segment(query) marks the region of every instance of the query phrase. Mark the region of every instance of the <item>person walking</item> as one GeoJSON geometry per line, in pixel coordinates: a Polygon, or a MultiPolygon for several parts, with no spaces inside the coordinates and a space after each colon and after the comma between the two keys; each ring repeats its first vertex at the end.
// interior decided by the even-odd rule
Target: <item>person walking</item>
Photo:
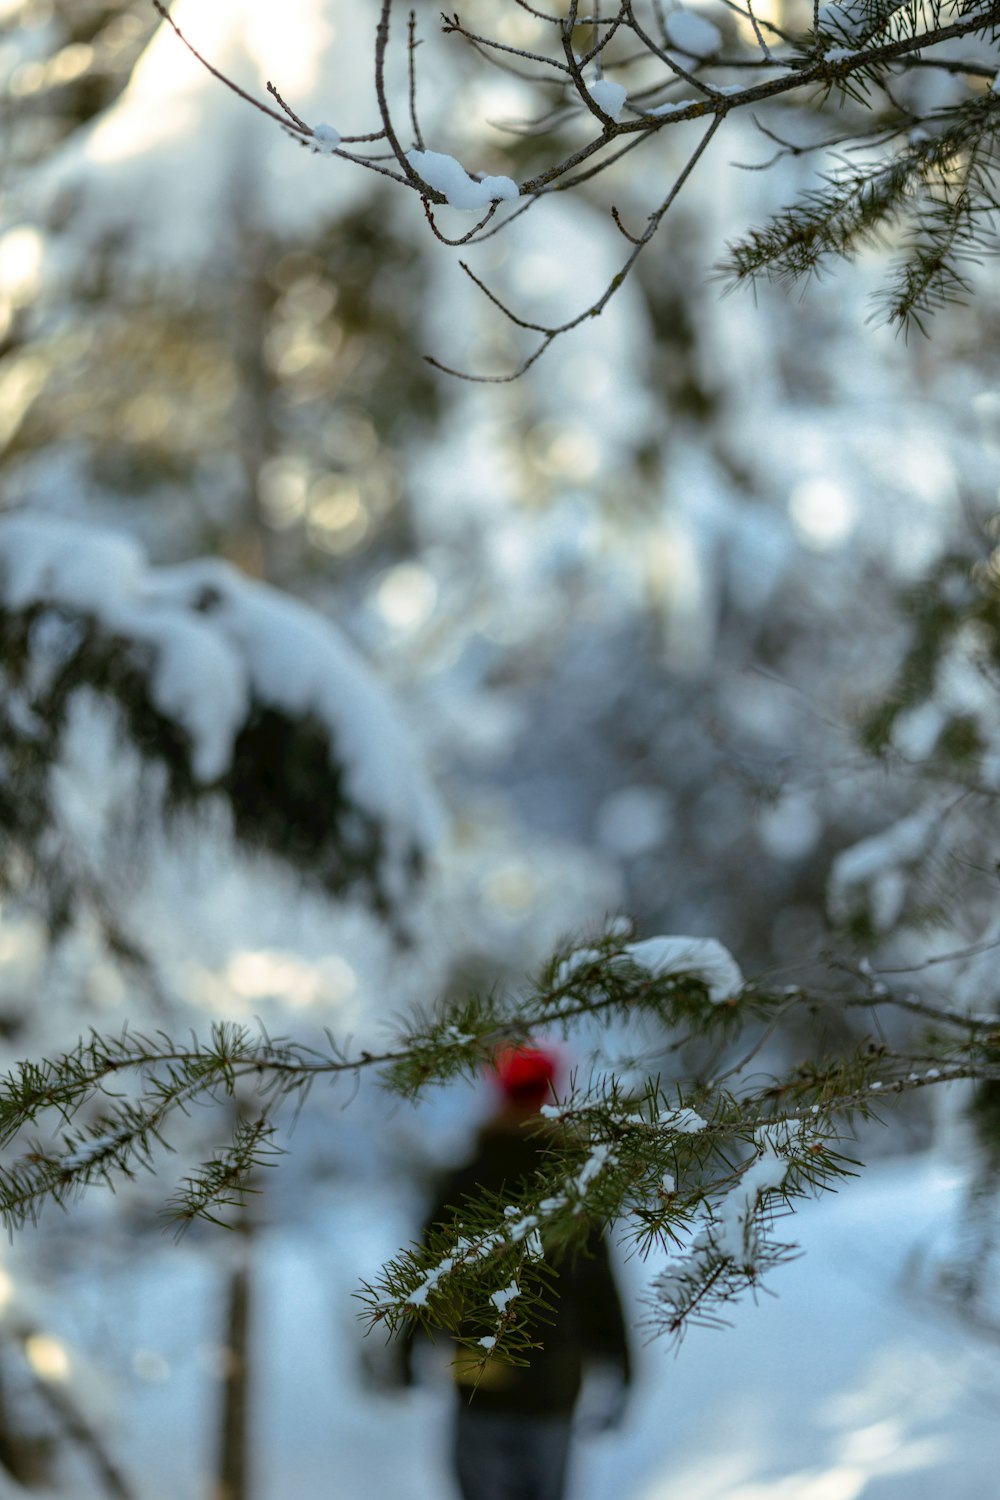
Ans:
{"type": "MultiPolygon", "coordinates": [[[[598,1234],[580,1250],[559,1256],[546,1247],[546,1259],[557,1273],[547,1297],[553,1305],[550,1320],[541,1325],[526,1365],[509,1364],[498,1358],[483,1362],[473,1350],[461,1349],[450,1366],[456,1390],[452,1455],[461,1500],[564,1500],[576,1404],[588,1369],[601,1367],[603,1388],[612,1395],[601,1414],[592,1416],[591,1428],[616,1426],[623,1414],[630,1377],[630,1357],[622,1310],[605,1238],[598,1234]]],[[[536,1046],[502,1049],[494,1060],[501,1101],[497,1110],[480,1131],[471,1158],[452,1172],[443,1184],[429,1225],[445,1222],[464,1198],[481,1193],[507,1193],[531,1177],[558,1134],[558,1127],[539,1117],[541,1106],[553,1098],[558,1064],[554,1055],[536,1046]]]]}

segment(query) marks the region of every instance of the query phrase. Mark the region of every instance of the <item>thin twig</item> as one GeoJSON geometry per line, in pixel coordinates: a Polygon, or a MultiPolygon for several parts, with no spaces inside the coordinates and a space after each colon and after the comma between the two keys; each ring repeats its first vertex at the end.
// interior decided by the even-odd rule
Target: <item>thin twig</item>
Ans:
{"type": "Polygon", "coordinates": [[[933,955],[923,959],[917,964],[906,966],[895,966],[879,969],[879,974],[895,974],[919,972],[925,968],[935,965],[962,961],[1000,948],[1000,937],[994,937],[946,953],[933,955]]]}
{"type": "Polygon", "coordinates": [[[460,268],[482,293],[512,324],[525,330],[547,335],[554,334],[560,330],[555,330],[543,325],[524,320],[512,312],[506,305],[472,270],[466,261],[459,261],[460,268]]]}
{"type": "Polygon", "coordinates": [[[463,246],[472,242],[474,237],[486,226],[495,215],[498,205],[498,200],[491,202],[485,214],[473,228],[463,236],[453,239],[446,236],[441,232],[435,221],[431,205],[425,197],[422,201],[425,214],[435,237],[442,243],[451,247],[463,246]]]}
{"type": "MultiPolygon", "coordinates": [[[[616,122],[592,95],[583,77],[583,67],[595,57],[601,48],[596,47],[582,58],[578,59],[573,47],[573,34],[577,23],[577,0],[571,0],[569,12],[561,30],[561,38],[567,69],[577,94],[588,111],[596,117],[602,127],[605,140],[610,138],[609,132],[613,132],[616,122]]],[[[624,11],[624,7],[615,24],[620,24],[624,11]]]]}
{"type": "Polygon", "coordinates": [[[422,196],[438,203],[446,202],[444,195],[433,189],[421,179],[408,160],[396,133],[389,108],[385,85],[385,61],[389,38],[391,12],[393,0],[382,0],[380,17],[376,32],[375,55],[375,85],[378,108],[386,139],[409,184],[420,192],[422,196]]]}
{"type": "Polygon", "coordinates": [[[639,238],[633,235],[625,226],[620,216],[618,208],[613,204],[610,210],[613,221],[623,236],[634,245],[638,245],[640,242],[639,238]]]}
{"type": "Polygon", "coordinates": [[[801,144],[786,140],[754,114],[752,120],[759,133],[780,148],[764,161],[756,163],[733,161],[732,166],[743,171],[763,171],[786,157],[797,158],[821,152],[834,151],[843,145],[863,152],[886,145],[897,136],[906,132],[910,127],[908,123],[891,127],[880,127],[869,135],[859,137],[853,132],[823,139],[807,144],[801,144]]]}
{"type": "Polygon", "coordinates": [[[528,3],[528,0],[513,0],[517,5],[527,13],[544,22],[557,26],[561,25],[561,17],[548,14],[541,11],[528,3]]]}
{"type": "Polygon", "coordinates": [[[680,65],[672,53],[660,47],[636,20],[630,0],[623,0],[628,7],[630,28],[649,53],[657,57],[676,77],[681,78],[706,95],[712,96],[715,91],[700,80],[697,76],[680,65]]]}
{"type": "Polygon", "coordinates": [[[757,1056],[777,1030],[789,1012],[798,1002],[797,996],[776,1009],[768,1024],[751,1048],[726,1070],[718,1074],[712,1073],[712,1086],[717,1087],[729,1078],[743,1073],[753,1058],[757,1056]]]}
{"type": "Polygon", "coordinates": [[[773,61],[773,56],[764,37],[752,8],[751,0],[746,0],[746,13],[749,19],[756,38],[766,60],[773,61]]]}
{"type": "Polygon", "coordinates": [[[266,84],[267,91],[276,101],[288,117],[303,131],[311,135],[312,130],[291,108],[282,97],[273,83],[269,79],[266,84]]]}
{"type": "Polygon", "coordinates": [[[505,228],[516,218],[524,214],[540,201],[540,197],[537,195],[524,200],[518,207],[508,214],[491,228],[485,230],[481,233],[476,233],[474,238],[469,238],[468,244],[480,244],[491,238],[505,228]]]}
{"type": "Polygon", "coordinates": [[[568,71],[564,65],[553,58],[473,33],[466,29],[457,16],[450,19],[443,29],[446,34],[456,34],[477,47],[514,55],[525,60],[539,63],[548,68],[563,72],[568,71]]]}
{"type": "MultiPolygon", "coordinates": [[[[376,159],[345,151],[340,147],[332,154],[384,176],[404,186],[411,187],[416,186],[410,180],[399,173],[381,165],[376,159]]],[[[395,155],[383,159],[396,160],[395,155]]]]}
{"type": "Polygon", "coordinates": [[[716,115],[662,203],[648,218],[646,228],[638,238],[630,236],[634,247],[624,264],[597,300],[573,318],[559,325],[547,326],[520,318],[478,277],[465,262],[460,262],[461,268],[486,297],[514,326],[544,335],[542,341],[525,362],[510,374],[504,376],[474,377],[444,365],[429,356],[427,362],[446,373],[483,383],[508,383],[519,378],[538,360],[555,339],[579,326],[589,319],[598,317],[627,278],[645,245],[651,240],[721,124],[724,117],[721,113],[716,115]]]}
{"type": "Polygon", "coordinates": [[[417,20],[415,11],[411,10],[408,19],[408,75],[410,120],[417,149],[421,151],[425,149],[419,121],[416,100],[416,75],[415,58],[416,50],[420,43],[416,35],[417,20]]]}
{"type": "Polygon", "coordinates": [[[474,374],[445,364],[432,356],[423,356],[427,364],[443,373],[470,383],[485,384],[505,384],[512,383],[521,378],[543,355],[554,340],[555,334],[545,338],[531,355],[515,370],[507,374],[494,376],[474,374]]]}
{"type": "Polygon", "coordinates": [[[651,138],[648,134],[630,136],[625,144],[613,151],[608,151],[606,155],[596,162],[565,179],[560,179],[545,191],[552,192],[569,192],[579,185],[599,175],[632,151],[648,143],[651,138]]]}
{"type": "Polygon", "coordinates": [[[151,0],[153,7],[172,29],[178,38],[199,63],[214,77],[234,93],[262,113],[275,120],[287,129],[294,129],[300,134],[311,138],[312,130],[300,123],[291,126],[286,114],[277,112],[245,90],[209,62],[194,46],[180,29],[161,0],[151,0]]]}
{"type": "Polygon", "coordinates": [[[1000,1032],[1000,1016],[978,1015],[951,1010],[944,1007],[935,1006],[912,995],[902,996],[889,992],[884,995],[872,994],[847,1000],[846,1005],[853,1009],[873,1009],[888,1006],[914,1014],[928,1020],[934,1020],[953,1026],[974,1031],[984,1031],[988,1033],[1000,1032]]]}
{"type": "MultiPolygon", "coordinates": [[[[795,45],[795,35],[771,20],[763,19],[758,24],[770,34],[789,45],[795,45]]],[[[743,18],[747,17],[747,9],[736,0],[721,0],[727,9],[743,18]]]]}
{"type": "Polygon", "coordinates": [[[618,15],[608,26],[606,30],[591,47],[589,51],[581,55],[577,61],[581,70],[594,60],[600,74],[601,66],[601,56],[617,31],[625,23],[626,15],[624,4],[618,15]]]}

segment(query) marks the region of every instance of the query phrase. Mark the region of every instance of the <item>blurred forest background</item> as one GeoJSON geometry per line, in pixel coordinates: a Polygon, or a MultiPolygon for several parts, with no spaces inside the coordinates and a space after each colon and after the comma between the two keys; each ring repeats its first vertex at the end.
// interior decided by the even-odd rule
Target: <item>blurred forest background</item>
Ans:
{"type": "MultiPolygon", "coordinates": [[[[402,893],[406,930],[363,891],[316,889],[281,850],[242,850],[219,807],[162,822],[151,814],[139,756],[117,745],[98,704],[57,768],[59,817],[35,869],[20,846],[5,855],[0,933],[0,1056],[5,1064],[71,1044],[86,1027],[202,1028],[222,1016],[301,1035],[325,1026],[367,1045],[398,1012],[447,990],[516,982],[563,938],[624,910],[640,931],[717,936],[751,976],[823,989],[825,1034],[869,1026],[838,1011],[836,959],[913,968],[956,1000],[995,1005],[998,614],[992,565],[1000,440],[1000,290],[990,268],[973,270],[977,295],[908,342],[866,322],[885,249],[792,298],[774,290],[723,297],[710,272],[728,239],[788,199],[816,170],[793,156],[762,172],[766,142],[736,121],[616,299],[513,384],[470,385],[438,373],[422,356],[483,370],[516,364],[515,333],[457,270],[456,253],[428,235],[417,196],[302,148],[201,69],[143,0],[0,0],[0,456],[3,511],[125,534],[157,570],[211,556],[301,601],[337,627],[394,697],[437,844],[402,893]],[[51,878],[53,868],[74,897],[55,908],[51,878]]],[[[0,1266],[0,1494],[220,1495],[239,1500],[327,1493],[275,1478],[262,1424],[245,1416],[284,1337],[276,1308],[318,1302],[342,1353],[309,1377],[334,1387],[361,1378],[349,1293],[359,1274],[413,1233],[432,1172],[463,1146],[489,1098],[449,1090],[421,1111],[387,1110],[377,1094],[313,1096],[262,1201],[238,1236],[197,1229],[176,1249],[163,1239],[156,1182],[88,1199],[5,1248],[0,1266]],[[137,1431],[156,1432],[143,1473],[137,1431]]],[[[357,132],[376,128],[369,72],[376,7],[367,0],[191,0],[173,13],[213,64],[259,95],[270,78],[303,116],[357,132]]],[[[476,271],[540,320],[575,314],[616,272],[622,246],[597,185],[553,200],[479,249],[476,271]]],[[[495,123],[532,113],[531,86],[436,38],[428,15],[424,128],[487,170],[518,175],[538,146],[495,123]]],[[[962,1100],[938,1113],[921,1098],[864,1143],[866,1156],[954,1147],[962,1100]]],[[[648,212],[646,169],[616,166],[613,198],[627,219],[648,212]]],[[[966,1270],[992,1240],[990,1213],[967,1221],[966,1270]]],[[[531,15],[510,7],[510,43],[530,46],[531,15]]],[[[795,1034],[770,1043],[786,1057],[812,1044],[795,1034]]],[[[359,1488],[398,1483],[361,1473],[359,1488]]]]}

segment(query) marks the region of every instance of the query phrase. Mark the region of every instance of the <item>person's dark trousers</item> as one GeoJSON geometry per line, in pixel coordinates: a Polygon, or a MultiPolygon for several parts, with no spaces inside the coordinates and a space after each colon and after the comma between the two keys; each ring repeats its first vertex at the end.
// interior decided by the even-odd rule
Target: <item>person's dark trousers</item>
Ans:
{"type": "Polygon", "coordinates": [[[463,1401],[455,1417],[454,1459],[462,1500],[563,1500],[571,1432],[571,1416],[534,1416],[527,1414],[477,1410],[463,1401]]]}

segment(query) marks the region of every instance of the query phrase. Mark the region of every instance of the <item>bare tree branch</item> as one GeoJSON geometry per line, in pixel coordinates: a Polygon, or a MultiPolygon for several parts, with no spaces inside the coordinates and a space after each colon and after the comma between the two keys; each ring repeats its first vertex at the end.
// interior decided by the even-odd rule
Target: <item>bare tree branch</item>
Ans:
{"type": "MultiPolygon", "coordinates": [[[[613,224],[632,246],[629,258],[600,295],[576,317],[549,327],[519,317],[463,263],[462,268],[509,323],[540,335],[542,340],[514,374],[477,377],[490,382],[504,382],[528,370],[556,339],[602,312],[654,235],[723,120],[735,111],[750,110],[757,129],[778,148],[750,170],[764,170],[784,157],[857,149],[892,150],[900,160],[912,149],[907,138],[919,124],[943,136],[961,116],[962,105],[911,113],[894,95],[891,76],[935,68],[976,85],[994,76],[992,61],[935,56],[942,44],[991,33],[1000,25],[1000,0],[965,9],[945,23],[936,5],[895,6],[877,15],[853,40],[838,22],[823,34],[824,13],[814,10],[812,32],[799,36],[756,15],[751,0],[722,0],[749,30],[745,52],[722,56],[718,45],[702,58],[673,43],[662,0],[650,0],[658,38],[639,20],[633,0],[619,0],[615,14],[605,15],[597,3],[584,15],[577,0],[570,0],[564,15],[553,15],[526,0],[512,0],[517,9],[550,32],[551,53],[473,30],[455,13],[442,16],[442,34],[456,37],[492,63],[558,95],[560,102],[535,118],[499,127],[553,147],[552,158],[520,183],[518,208],[500,217],[496,202],[486,204],[474,228],[454,237],[443,232],[432,209],[449,203],[449,194],[422,179],[396,128],[386,71],[394,0],[380,0],[374,43],[374,88],[381,129],[366,136],[343,137],[332,154],[410,187],[420,195],[431,232],[447,246],[469,246],[491,237],[547,194],[579,190],[605,173],[638,145],[673,127],[703,118],[709,128],[665,198],[637,234],[626,227],[617,207],[610,208],[613,224]],[[846,121],[841,131],[810,144],[798,144],[760,118],[761,107],[802,103],[817,113],[830,101],[846,121]],[[588,67],[623,84],[633,69],[652,60],[665,70],[661,80],[637,79],[638,87],[612,114],[585,75],[588,67]],[[387,156],[352,151],[344,146],[385,141],[387,156]],[[588,139],[573,138],[582,113],[598,127],[588,139]],[[876,114],[864,91],[880,89],[879,112],[872,129],[862,118],[876,114]],[[683,82],[696,97],[663,99],[664,92],[683,82]],[[636,53],[610,44],[627,34],[637,46],[636,53]],[[740,85],[729,84],[730,70],[756,75],[740,85]],[[573,44],[583,30],[589,33],[584,51],[573,44]]],[[[891,318],[918,316],[916,309],[933,308],[945,262],[950,287],[963,288],[962,258],[992,210],[988,171],[975,167],[965,197],[950,195],[951,232],[940,239],[940,255],[911,270],[891,318]]],[[[151,2],[200,64],[234,93],[308,145],[316,133],[268,81],[267,90],[280,109],[272,109],[213,66],[180,31],[162,0],[151,2]]],[[[406,106],[415,150],[426,151],[418,110],[417,19],[414,9],[408,15],[406,106]]],[[[970,120],[967,139],[985,140],[983,125],[970,120]]],[[[460,373],[432,358],[428,363],[450,374],[460,373]]],[[[928,171],[940,170],[930,154],[928,171]]],[[[887,199],[882,216],[894,211],[887,199]]]]}

